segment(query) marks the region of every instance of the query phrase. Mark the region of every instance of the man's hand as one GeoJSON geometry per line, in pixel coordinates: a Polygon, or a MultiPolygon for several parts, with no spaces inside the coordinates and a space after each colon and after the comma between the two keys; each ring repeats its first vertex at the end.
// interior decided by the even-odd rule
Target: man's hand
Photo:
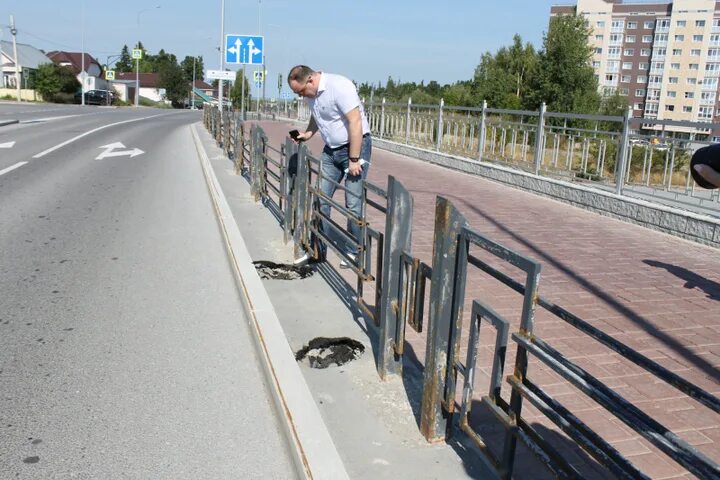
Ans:
{"type": "Polygon", "coordinates": [[[306,130],[306,131],[299,133],[295,138],[294,136],[293,141],[297,144],[303,141],[306,141],[310,139],[314,134],[314,132],[306,130]]]}
{"type": "Polygon", "coordinates": [[[361,167],[359,160],[358,162],[354,162],[350,161],[349,163],[348,170],[348,176],[357,176],[361,175],[362,169],[362,165],[361,167]]]}

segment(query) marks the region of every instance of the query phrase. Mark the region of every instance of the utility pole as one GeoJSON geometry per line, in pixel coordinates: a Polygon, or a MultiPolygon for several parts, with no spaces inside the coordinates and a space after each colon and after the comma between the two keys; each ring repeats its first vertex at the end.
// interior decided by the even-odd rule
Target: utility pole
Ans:
{"type": "Polygon", "coordinates": [[[139,61],[140,57],[136,58],[136,79],[135,100],[135,108],[139,107],[139,88],[140,90],[139,83],[139,61]]]}
{"type": "Polygon", "coordinates": [[[15,69],[16,83],[17,101],[21,103],[21,94],[20,73],[19,60],[17,50],[17,45],[16,40],[17,30],[15,26],[14,17],[12,14],[10,17],[11,28],[10,31],[13,37],[13,46],[15,69]]]}
{"type": "Polygon", "coordinates": [[[194,87],[196,72],[196,56],[194,56],[193,59],[193,72],[191,88],[190,93],[190,97],[191,109],[195,111],[194,94],[194,87]]]}
{"type": "Polygon", "coordinates": [[[81,105],[84,106],[85,104],[85,86],[86,82],[85,61],[84,31],[85,15],[85,2],[83,2],[82,7],[82,29],[81,42],[82,46],[81,61],[81,73],[80,73],[82,81],[81,90],[81,105]]]}
{"type": "MultiPolygon", "coordinates": [[[[224,24],[225,4],[225,0],[221,0],[221,17],[220,52],[220,70],[223,71],[225,70],[225,43],[224,24]]],[[[219,82],[218,96],[220,112],[222,112],[223,108],[223,80],[219,78],[218,82],[219,82]]],[[[222,120],[222,114],[221,117],[222,120]]]]}
{"type": "Polygon", "coordinates": [[[5,88],[3,60],[2,49],[2,37],[3,32],[1,28],[0,29],[0,88],[5,88]]]}

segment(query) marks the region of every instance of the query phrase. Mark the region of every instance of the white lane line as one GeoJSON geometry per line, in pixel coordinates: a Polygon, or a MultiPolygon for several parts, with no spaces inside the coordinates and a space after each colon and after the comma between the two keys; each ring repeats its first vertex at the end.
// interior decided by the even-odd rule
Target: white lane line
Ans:
{"type": "Polygon", "coordinates": [[[161,114],[118,122],[102,126],[86,132],[70,139],[33,156],[34,159],[40,158],[61,148],[79,139],[96,132],[110,127],[119,125],[153,118],[166,115],[170,115],[167,113],[161,114]]]}
{"type": "Polygon", "coordinates": [[[1,176],[14,170],[28,163],[29,162],[18,162],[18,163],[2,170],[0,170],[0,176],[1,176]]]}
{"type": "Polygon", "coordinates": [[[81,115],[65,115],[63,116],[49,117],[34,119],[22,120],[18,123],[23,124],[28,124],[35,123],[52,121],[57,120],[68,118],[77,117],[81,115]]]}

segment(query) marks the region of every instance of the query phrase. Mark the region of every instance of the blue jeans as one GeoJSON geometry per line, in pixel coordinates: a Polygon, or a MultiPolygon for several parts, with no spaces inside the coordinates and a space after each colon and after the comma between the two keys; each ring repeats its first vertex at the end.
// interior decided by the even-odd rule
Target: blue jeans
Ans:
{"type": "MultiPolygon", "coordinates": [[[[348,145],[334,149],[325,147],[321,156],[321,165],[322,179],[320,183],[320,190],[331,199],[338,185],[345,178],[345,207],[359,218],[363,218],[362,204],[363,182],[366,178],[369,169],[372,146],[371,136],[367,135],[362,138],[360,157],[367,162],[362,167],[361,174],[356,176],[347,175],[345,171],[349,166],[348,145]]],[[[325,235],[329,237],[334,244],[347,253],[356,255],[358,251],[357,246],[346,242],[337,240],[338,236],[324,219],[320,227],[325,235]]],[[[347,225],[348,230],[356,242],[360,243],[361,229],[355,222],[348,220],[347,225]]],[[[331,205],[321,198],[319,202],[320,206],[320,212],[329,217],[331,212],[331,205]]],[[[321,258],[325,258],[326,248],[323,242],[319,242],[321,258]]]]}

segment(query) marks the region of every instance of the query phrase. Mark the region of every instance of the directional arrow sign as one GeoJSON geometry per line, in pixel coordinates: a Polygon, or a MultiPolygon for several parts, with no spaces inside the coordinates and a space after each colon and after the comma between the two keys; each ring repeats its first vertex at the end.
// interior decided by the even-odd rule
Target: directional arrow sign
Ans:
{"type": "Polygon", "coordinates": [[[145,153],[145,152],[137,148],[130,150],[124,150],[116,151],[116,149],[121,149],[126,148],[123,144],[119,142],[114,143],[99,147],[97,148],[106,149],[95,159],[98,160],[109,157],[128,156],[131,158],[145,153]]]}
{"type": "Polygon", "coordinates": [[[264,43],[264,36],[230,35],[226,35],[225,42],[225,62],[228,64],[239,64],[262,65],[265,54],[264,43]]]}
{"type": "Polygon", "coordinates": [[[11,141],[11,142],[2,143],[0,144],[0,148],[2,148],[9,149],[13,147],[16,142],[15,141],[11,141]]]}
{"type": "Polygon", "coordinates": [[[235,37],[235,41],[233,45],[228,48],[227,51],[235,55],[235,59],[233,63],[240,63],[240,56],[242,43],[240,39],[241,38],[235,37]]]}

